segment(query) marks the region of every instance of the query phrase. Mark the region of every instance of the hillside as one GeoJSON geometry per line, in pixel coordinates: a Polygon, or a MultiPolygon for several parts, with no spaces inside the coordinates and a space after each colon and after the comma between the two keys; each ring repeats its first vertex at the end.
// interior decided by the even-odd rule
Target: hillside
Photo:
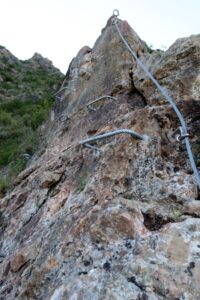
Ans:
{"type": "MultiPolygon", "coordinates": [[[[177,130],[180,125],[179,121],[171,106],[141,70],[123,43],[110,17],[92,49],[86,46],[81,49],[71,63],[63,84],[63,91],[53,106],[48,119],[42,127],[40,133],[46,144],[44,149],[15,180],[12,189],[0,202],[0,299],[35,300],[172,300],[198,300],[200,292],[200,193],[183,143],[177,139],[177,130]],[[121,129],[121,134],[107,137],[109,133],[121,129]],[[126,133],[137,132],[136,137],[126,133]],[[99,135],[104,138],[96,140],[99,135]]],[[[165,52],[157,51],[150,51],[144,43],[126,21],[117,20],[122,33],[148,68],[166,90],[167,89],[181,111],[186,122],[198,169],[199,168],[200,114],[200,35],[179,39],[165,52]]]]}
{"type": "Polygon", "coordinates": [[[55,68],[49,60],[44,58],[40,54],[35,54],[31,59],[24,61],[20,61],[5,48],[1,46],[0,49],[0,197],[1,197],[19,172],[23,170],[27,163],[37,148],[38,140],[38,136],[37,129],[47,118],[50,109],[55,99],[54,94],[60,86],[64,77],[59,70],[55,68]]]}

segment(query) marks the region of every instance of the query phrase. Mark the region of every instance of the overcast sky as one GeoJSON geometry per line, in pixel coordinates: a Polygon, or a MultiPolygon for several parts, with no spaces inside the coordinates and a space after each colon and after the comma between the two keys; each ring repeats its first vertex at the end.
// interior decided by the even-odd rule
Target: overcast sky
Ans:
{"type": "Polygon", "coordinates": [[[178,38],[200,33],[200,0],[97,0],[99,1],[91,0],[0,0],[0,45],[4,46],[20,59],[27,59],[37,52],[53,61],[54,65],[59,68],[65,73],[71,60],[84,45],[92,47],[109,17],[111,16],[114,9],[120,10],[120,18],[127,21],[139,35],[148,45],[152,44],[154,48],[159,48],[168,47],[178,38]]]}

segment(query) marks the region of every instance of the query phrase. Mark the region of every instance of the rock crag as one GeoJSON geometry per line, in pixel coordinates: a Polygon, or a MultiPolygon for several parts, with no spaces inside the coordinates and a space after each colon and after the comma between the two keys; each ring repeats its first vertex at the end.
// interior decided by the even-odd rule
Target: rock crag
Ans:
{"type": "MultiPolygon", "coordinates": [[[[166,102],[139,68],[121,41],[110,19],[93,48],[83,47],[71,63],[63,87],[65,87],[53,107],[48,122],[42,127],[42,135],[48,145],[44,153],[27,169],[20,174],[16,180],[14,189],[0,201],[0,299],[33,300],[37,299],[52,300],[70,299],[99,300],[124,299],[135,300],[200,300],[200,209],[199,192],[183,145],[177,144],[174,133],[180,124],[170,105],[166,102]],[[89,137],[120,128],[131,129],[149,137],[148,141],[139,141],[127,136],[121,135],[93,143],[102,151],[96,151],[82,147],[79,142],[89,137]],[[104,95],[113,96],[115,100],[105,98],[89,106],[88,103],[104,95]]],[[[200,35],[178,40],[165,52],[158,51],[148,52],[148,47],[136,34],[126,21],[120,21],[120,29],[128,41],[162,85],[168,89],[185,117],[191,137],[197,164],[199,163],[200,125],[200,35]]]]}

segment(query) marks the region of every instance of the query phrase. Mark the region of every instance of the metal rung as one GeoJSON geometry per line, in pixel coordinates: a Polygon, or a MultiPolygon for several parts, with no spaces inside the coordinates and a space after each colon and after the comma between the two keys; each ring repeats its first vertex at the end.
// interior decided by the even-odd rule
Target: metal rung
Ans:
{"type": "MultiPolygon", "coordinates": [[[[114,136],[120,134],[128,134],[132,136],[132,137],[140,140],[147,141],[148,139],[148,137],[147,136],[143,136],[136,132],[132,130],[126,129],[120,129],[113,131],[109,132],[99,135],[89,138],[79,142],[79,144],[80,144],[89,148],[90,148],[94,147],[89,144],[89,143],[106,138],[114,136]]],[[[95,147],[96,148],[95,150],[99,149],[95,147]]]]}
{"type": "Polygon", "coordinates": [[[98,148],[87,143],[86,143],[83,145],[87,148],[97,151],[101,151],[102,150],[98,148]]]}
{"type": "Polygon", "coordinates": [[[61,92],[66,89],[72,91],[76,91],[74,90],[73,90],[68,87],[64,87],[62,88],[54,94],[55,96],[59,94],[61,92]]]}
{"type": "Polygon", "coordinates": [[[103,95],[105,96],[102,96],[94,100],[87,104],[88,109],[92,104],[93,104],[103,99],[106,99],[117,100],[117,98],[107,95],[103,95]]]}

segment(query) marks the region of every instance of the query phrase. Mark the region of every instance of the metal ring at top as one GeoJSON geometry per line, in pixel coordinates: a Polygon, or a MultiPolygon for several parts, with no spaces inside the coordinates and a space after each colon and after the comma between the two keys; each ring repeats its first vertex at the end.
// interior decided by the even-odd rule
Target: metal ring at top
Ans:
{"type": "Polygon", "coordinates": [[[118,17],[119,15],[119,10],[116,9],[113,11],[113,15],[114,17],[118,17]]]}

